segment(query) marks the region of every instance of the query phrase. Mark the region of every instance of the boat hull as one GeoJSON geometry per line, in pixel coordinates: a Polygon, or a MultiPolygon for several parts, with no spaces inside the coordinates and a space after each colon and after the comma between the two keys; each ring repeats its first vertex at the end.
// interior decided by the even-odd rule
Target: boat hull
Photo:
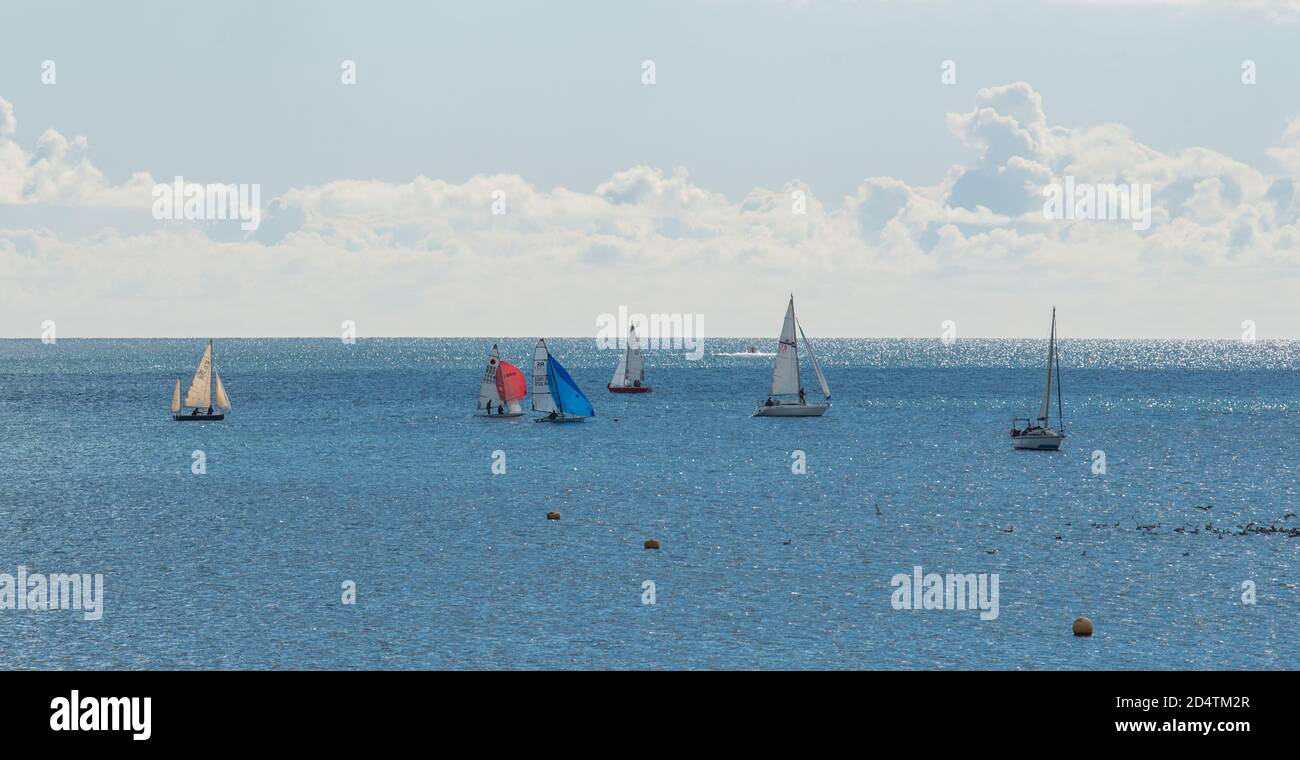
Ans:
{"type": "Polygon", "coordinates": [[[607,390],[612,393],[644,393],[653,391],[651,386],[619,386],[607,385],[607,390]]]}
{"type": "Polygon", "coordinates": [[[1049,433],[1034,433],[1030,434],[1017,436],[1012,438],[1013,448],[1019,450],[1050,451],[1058,451],[1065,436],[1061,434],[1049,433]]]}
{"type": "Polygon", "coordinates": [[[564,423],[583,422],[587,417],[571,416],[558,416],[554,418],[544,417],[536,419],[535,422],[542,423],[564,423]]]}
{"type": "Polygon", "coordinates": [[[223,412],[218,414],[208,415],[205,414],[193,415],[173,414],[173,420],[181,422],[195,422],[218,421],[224,420],[225,416],[223,412]]]}
{"type": "Polygon", "coordinates": [[[825,414],[830,408],[829,404],[824,405],[789,403],[783,403],[770,406],[760,405],[753,414],[754,417],[819,417],[825,414]]]}
{"type": "Polygon", "coordinates": [[[516,418],[524,416],[524,411],[514,412],[506,412],[502,414],[492,413],[484,413],[480,411],[474,415],[481,418],[502,419],[507,419],[516,418]]]}

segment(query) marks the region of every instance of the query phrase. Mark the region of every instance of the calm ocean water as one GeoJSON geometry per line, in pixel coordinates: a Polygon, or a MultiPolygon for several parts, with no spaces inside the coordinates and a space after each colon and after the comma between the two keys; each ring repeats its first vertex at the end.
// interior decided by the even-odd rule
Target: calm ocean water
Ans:
{"type": "MultiPolygon", "coordinates": [[[[1010,418],[1034,411],[1041,389],[1045,341],[822,340],[817,343],[835,398],[833,411],[821,419],[750,419],[771,375],[771,359],[717,355],[742,350],[750,340],[711,340],[700,362],[658,350],[646,354],[652,395],[619,398],[603,390],[617,357],[586,340],[547,340],[597,407],[597,418],[569,427],[470,416],[490,339],[298,340],[218,340],[217,363],[235,408],[225,424],[176,425],[167,411],[173,381],[191,374],[204,345],[198,340],[0,340],[0,571],[103,573],[104,619],[91,623],[72,611],[0,610],[0,668],[1295,668],[1300,661],[1300,538],[1235,531],[1246,524],[1300,527],[1296,443],[1300,422],[1300,343],[1064,341],[1061,350],[1067,438],[1061,453],[1015,452],[1008,441],[1010,418]],[[986,622],[971,610],[893,610],[890,579],[918,565],[926,572],[999,573],[999,616],[986,622]],[[1095,637],[1074,639],[1069,623],[1082,614],[1096,621],[1095,637]],[[807,474],[791,474],[793,450],[806,452],[807,474]],[[206,453],[207,475],[190,473],[194,450],[206,453]],[[356,582],[356,605],[341,604],[342,583],[356,582]],[[505,452],[507,474],[492,475],[493,451],[505,452]],[[1105,451],[1106,474],[1093,474],[1093,451],[1105,451]],[[1256,584],[1256,604],[1241,602],[1245,580],[1256,584]],[[642,604],[645,580],[655,583],[655,605],[642,604]]],[[[534,340],[500,340],[503,358],[528,369],[534,340]]]]}

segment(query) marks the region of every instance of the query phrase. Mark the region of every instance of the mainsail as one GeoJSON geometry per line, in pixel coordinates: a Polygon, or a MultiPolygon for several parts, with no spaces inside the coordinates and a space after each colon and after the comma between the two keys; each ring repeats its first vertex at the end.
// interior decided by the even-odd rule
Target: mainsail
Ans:
{"type": "Polygon", "coordinates": [[[1055,350],[1055,329],[1056,325],[1055,312],[1053,308],[1047,360],[1046,384],[1039,418],[1046,427],[1049,417],[1055,350]]]}
{"type": "Polygon", "coordinates": [[[172,399],[171,410],[174,413],[179,413],[181,406],[181,381],[177,378],[172,399]]]}
{"type": "Polygon", "coordinates": [[[792,296],[791,295],[779,341],[778,351],[773,372],[770,395],[788,395],[797,394],[800,389],[798,354],[796,335],[796,323],[792,296]]]}
{"type": "Polygon", "coordinates": [[[210,340],[197,368],[191,384],[186,395],[184,403],[185,407],[202,408],[211,406],[211,385],[213,354],[213,346],[210,340]]]}
{"type": "Polygon", "coordinates": [[[532,405],[534,411],[546,413],[557,410],[552,398],[550,385],[548,379],[548,364],[549,354],[544,339],[539,339],[536,347],[533,374],[533,382],[532,405]]]}
{"type": "Polygon", "coordinates": [[[591,404],[562,365],[552,356],[547,356],[547,367],[552,395],[559,412],[568,416],[587,417],[594,416],[594,410],[591,404]]]}
{"type": "Polygon", "coordinates": [[[504,400],[499,393],[497,387],[497,374],[500,362],[497,345],[494,344],[490,352],[481,384],[477,407],[481,409],[494,407],[504,400]]]}
{"type": "Polygon", "coordinates": [[[223,385],[219,373],[216,373],[216,408],[224,410],[228,410],[232,407],[223,385]]]}

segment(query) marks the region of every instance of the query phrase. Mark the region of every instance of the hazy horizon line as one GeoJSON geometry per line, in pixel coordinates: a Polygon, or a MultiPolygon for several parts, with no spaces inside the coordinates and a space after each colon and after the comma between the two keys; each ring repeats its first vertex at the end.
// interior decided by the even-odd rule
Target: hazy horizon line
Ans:
{"type": "MultiPolygon", "coordinates": [[[[81,335],[67,336],[60,335],[54,343],[62,341],[95,340],[307,340],[326,340],[343,342],[338,335],[152,335],[126,336],[81,335]]],[[[1147,342],[1153,341],[1182,342],[1255,343],[1300,343],[1300,337],[1268,338],[1258,337],[1252,341],[1234,338],[1194,336],[1134,337],[1090,336],[1058,336],[1058,342],[1081,341],[1147,342]]],[[[351,341],[384,340],[434,340],[455,339],[488,341],[554,339],[599,341],[599,337],[592,335],[535,335],[379,335],[357,336],[351,341]]],[[[943,342],[942,338],[935,336],[836,335],[818,337],[813,342],[833,340],[881,340],[943,342]]],[[[776,342],[775,336],[735,335],[720,335],[709,337],[687,337],[691,341],[702,343],[720,340],[749,340],[757,342],[776,342]]],[[[1028,336],[977,336],[954,338],[953,342],[1024,340],[1047,341],[1046,335],[1028,336]]],[[[0,341],[27,341],[44,342],[40,335],[32,336],[0,336],[0,341]]]]}

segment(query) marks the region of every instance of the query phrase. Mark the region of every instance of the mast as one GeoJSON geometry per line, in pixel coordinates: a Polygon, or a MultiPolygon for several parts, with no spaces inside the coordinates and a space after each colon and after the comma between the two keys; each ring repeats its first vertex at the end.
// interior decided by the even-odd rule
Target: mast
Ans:
{"type": "MultiPolygon", "coordinates": [[[[798,345],[798,340],[792,338],[794,345],[793,352],[794,360],[795,376],[799,390],[802,390],[802,382],[800,372],[798,345]]],[[[798,325],[797,317],[795,314],[793,302],[793,295],[791,292],[790,297],[790,311],[796,325],[798,325]]]]}

